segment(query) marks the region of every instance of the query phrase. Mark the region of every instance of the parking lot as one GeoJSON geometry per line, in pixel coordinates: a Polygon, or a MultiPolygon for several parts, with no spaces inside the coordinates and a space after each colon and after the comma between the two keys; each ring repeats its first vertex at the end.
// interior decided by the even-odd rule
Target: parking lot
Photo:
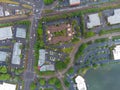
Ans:
{"type": "MultiPolygon", "coordinates": [[[[10,63],[12,59],[13,50],[14,44],[14,43],[19,42],[17,43],[22,43],[22,49],[21,54],[22,52],[22,56],[21,60],[22,58],[20,65],[15,65],[11,64],[11,67],[23,67],[24,65],[24,61],[26,53],[25,49],[27,45],[27,43],[26,38],[22,38],[16,37],[16,32],[18,27],[21,28],[25,28],[25,26],[14,26],[12,30],[13,34],[13,37],[10,39],[0,40],[0,51],[8,52],[9,54],[9,59],[8,59],[10,63]]],[[[6,65],[8,65],[7,63],[6,65]]],[[[26,30],[26,32],[27,32],[27,31],[26,30]]]]}

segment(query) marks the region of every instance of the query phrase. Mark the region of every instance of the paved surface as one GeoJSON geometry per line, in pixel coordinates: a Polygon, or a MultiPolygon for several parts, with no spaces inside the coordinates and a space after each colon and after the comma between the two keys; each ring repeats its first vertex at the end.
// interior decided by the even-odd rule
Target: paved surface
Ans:
{"type": "Polygon", "coordinates": [[[90,41],[93,41],[97,39],[110,37],[115,36],[119,36],[120,34],[120,32],[115,32],[115,33],[103,35],[101,36],[97,35],[93,37],[85,39],[83,39],[78,43],[75,45],[73,50],[70,55],[71,61],[70,59],[70,63],[67,68],[60,72],[58,73],[57,71],[54,75],[44,76],[40,76],[40,77],[49,79],[50,78],[55,77],[59,77],[60,80],[62,84],[63,88],[63,90],[67,90],[67,88],[65,87],[63,82],[61,81],[66,72],[71,68],[69,67],[73,67],[74,63],[74,57],[79,47],[82,43],[86,43],[90,41]]]}
{"type": "Polygon", "coordinates": [[[34,59],[35,61],[34,56],[34,46],[36,38],[36,30],[38,23],[37,19],[41,17],[38,16],[41,16],[41,12],[43,7],[43,4],[42,0],[38,0],[40,1],[38,2],[37,3],[32,0],[30,0],[32,5],[33,5],[33,9],[34,15],[30,17],[32,18],[30,19],[31,21],[30,33],[29,46],[28,57],[27,64],[27,68],[25,72],[24,73],[24,82],[25,80],[24,85],[24,90],[30,90],[30,85],[33,80],[34,80],[36,75],[35,75],[33,67],[34,65],[33,66],[34,63],[34,59]],[[36,11],[39,7],[39,11],[36,12],[36,11]],[[39,4],[40,2],[41,6],[39,4]]]}

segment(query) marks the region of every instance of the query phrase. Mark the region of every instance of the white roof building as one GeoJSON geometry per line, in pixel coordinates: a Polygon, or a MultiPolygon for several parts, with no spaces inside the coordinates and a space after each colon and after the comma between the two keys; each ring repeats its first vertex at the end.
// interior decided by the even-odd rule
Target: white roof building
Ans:
{"type": "Polygon", "coordinates": [[[44,64],[45,62],[45,49],[40,49],[39,52],[39,57],[38,66],[40,66],[44,64]]]}
{"type": "Polygon", "coordinates": [[[0,17],[4,16],[3,8],[4,7],[0,6],[0,17]]]}
{"type": "Polygon", "coordinates": [[[8,53],[6,52],[0,51],[0,62],[5,62],[8,56],[8,53]]]}
{"type": "Polygon", "coordinates": [[[88,21],[87,26],[88,29],[92,28],[96,26],[100,26],[101,25],[99,15],[97,12],[96,14],[94,14],[88,15],[89,19],[89,23],[88,21]]]}
{"type": "Polygon", "coordinates": [[[86,84],[84,78],[80,76],[78,76],[75,78],[75,82],[77,83],[77,89],[80,90],[87,90],[86,84]]]}
{"type": "Polygon", "coordinates": [[[11,39],[13,35],[12,32],[12,27],[10,26],[8,27],[6,27],[0,28],[0,40],[11,39]]]}
{"type": "Polygon", "coordinates": [[[110,25],[115,24],[119,24],[120,22],[120,9],[115,9],[114,11],[114,15],[113,16],[109,16],[108,19],[108,23],[112,24],[110,25]]]}
{"type": "Polygon", "coordinates": [[[16,37],[21,38],[26,38],[26,29],[24,28],[17,28],[16,31],[16,37]]]}
{"type": "Polygon", "coordinates": [[[5,16],[10,16],[10,12],[6,10],[5,12],[5,16]]]}
{"type": "Polygon", "coordinates": [[[4,84],[0,84],[0,90],[16,90],[16,85],[13,84],[3,83],[4,84]]]}
{"type": "Polygon", "coordinates": [[[80,4],[80,0],[69,0],[69,2],[71,6],[78,5],[80,4]]]}
{"type": "Polygon", "coordinates": [[[55,69],[54,65],[43,65],[40,69],[40,71],[54,71],[55,69]]]}
{"type": "Polygon", "coordinates": [[[22,43],[15,43],[14,45],[12,58],[12,62],[11,63],[13,64],[20,65],[20,61],[21,57],[20,59],[21,52],[20,45],[21,47],[22,43]]]}
{"type": "Polygon", "coordinates": [[[114,48],[113,52],[114,60],[120,60],[120,45],[118,45],[114,48]]]}

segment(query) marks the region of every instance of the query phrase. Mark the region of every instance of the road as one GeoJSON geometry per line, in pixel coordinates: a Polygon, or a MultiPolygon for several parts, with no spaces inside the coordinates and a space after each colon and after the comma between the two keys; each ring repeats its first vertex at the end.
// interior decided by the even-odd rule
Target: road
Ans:
{"type": "Polygon", "coordinates": [[[31,0],[31,2],[33,5],[33,13],[34,11],[33,17],[32,15],[30,19],[31,23],[30,31],[29,34],[30,32],[29,39],[29,47],[28,54],[27,67],[26,71],[24,73],[24,90],[30,90],[30,85],[33,80],[34,80],[36,75],[35,75],[33,67],[34,65],[34,59],[35,61],[34,54],[34,46],[36,39],[36,31],[38,23],[38,20],[36,19],[40,18],[42,9],[43,9],[44,5],[42,1],[43,0],[39,0],[39,2],[37,2],[37,3],[33,1],[34,0],[31,0]],[[40,2],[41,5],[40,6],[38,5],[40,2]],[[32,3],[34,2],[34,4],[32,3]],[[37,9],[37,13],[36,11],[37,9]]]}
{"type": "MultiPolygon", "coordinates": [[[[28,59],[27,64],[27,68],[24,74],[24,82],[25,80],[24,86],[24,90],[30,90],[30,85],[31,83],[34,79],[36,75],[35,75],[33,67],[34,61],[35,60],[34,57],[34,53],[33,49],[34,51],[34,46],[36,38],[36,28],[38,23],[37,19],[41,17],[41,13],[44,6],[43,2],[41,1],[43,0],[39,0],[39,4],[40,2],[39,6],[37,1],[37,3],[32,0],[29,0],[32,2],[33,8],[34,13],[30,20],[31,20],[30,36],[29,44],[28,59]]],[[[66,88],[62,79],[67,71],[68,71],[68,69],[74,65],[74,58],[75,54],[77,51],[79,47],[82,43],[86,43],[86,42],[101,38],[103,38],[111,36],[115,36],[120,35],[120,33],[112,33],[114,34],[110,34],[99,36],[97,35],[91,38],[86,39],[82,39],[82,41],[81,41],[77,44],[75,46],[71,54],[70,55],[71,61],[67,68],[64,70],[58,73],[57,72],[53,75],[45,76],[41,76],[39,77],[48,78],[46,79],[53,77],[59,77],[59,81],[60,80],[62,84],[63,90],[67,90],[67,88],[66,88]]]]}

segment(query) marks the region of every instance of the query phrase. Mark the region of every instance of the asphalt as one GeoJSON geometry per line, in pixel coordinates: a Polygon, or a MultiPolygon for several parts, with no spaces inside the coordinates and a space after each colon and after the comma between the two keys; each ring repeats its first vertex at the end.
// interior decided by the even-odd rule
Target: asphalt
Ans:
{"type": "Polygon", "coordinates": [[[36,31],[38,23],[38,20],[36,19],[39,19],[41,15],[41,12],[44,6],[43,1],[41,0],[36,1],[32,0],[30,0],[30,5],[33,5],[33,13],[34,11],[33,17],[32,15],[30,19],[31,21],[30,33],[29,42],[29,49],[28,54],[27,67],[26,71],[24,73],[24,90],[30,90],[30,86],[31,82],[35,79],[36,74],[34,72],[33,66],[35,58],[34,57],[34,45],[36,41],[36,31]],[[38,10],[38,12],[35,11],[38,10]]]}

